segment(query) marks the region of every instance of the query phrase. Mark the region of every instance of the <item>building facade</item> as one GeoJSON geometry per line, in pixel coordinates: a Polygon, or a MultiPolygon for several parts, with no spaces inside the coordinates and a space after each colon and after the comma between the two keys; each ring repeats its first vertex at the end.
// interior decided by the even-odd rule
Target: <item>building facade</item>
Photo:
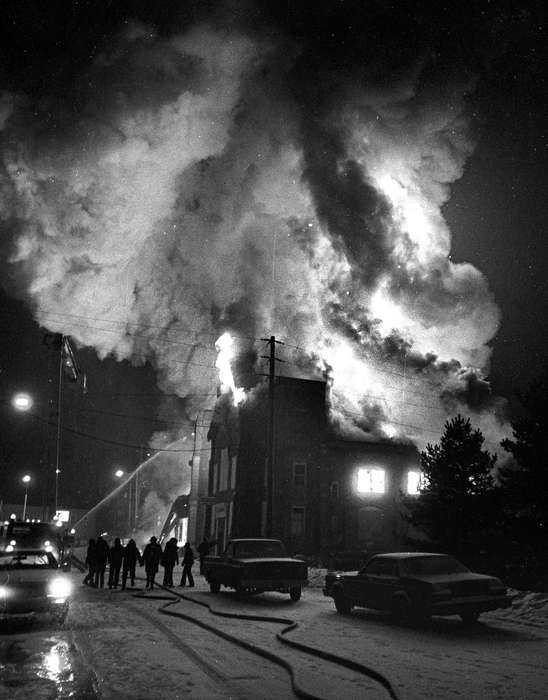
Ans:
{"type": "Polygon", "coordinates": [[[276,377],[274,388],[274,421],[271,475],[268,466],[270,409],[268,387],[261,385],[252,391],[242,406],[233,407],[230,395],[222,395],[217,402],[208,435],[211,445],[207,498],[203,499],[205,533],[217,542],[217,551],[221,551],[230,537],[274,536],[283,540],[290,551],[325,561],[336,552],[354,549],[366,552],[381,551],[403,546],[407,525],[402,517],[401,495],[417,491],[419,474],[419,456],[414,446],[389,442],[377,443],[349,441],[335,436],[328,426],[325,382],[276,377]]]}

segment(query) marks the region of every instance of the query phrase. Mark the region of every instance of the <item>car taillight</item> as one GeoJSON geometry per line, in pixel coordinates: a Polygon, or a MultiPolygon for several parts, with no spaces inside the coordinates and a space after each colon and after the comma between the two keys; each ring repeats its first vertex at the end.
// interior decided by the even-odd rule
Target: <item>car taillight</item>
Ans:
{"type": "Polygon", "coordinates": [[[449,596],[451,595],[451,590],[446,584],[442,583],[432,584],[432,594],[438,597],[449,596]]]}
{"type": "Polygon", "coordinates": [[[489,588],[489,592],[499,594],[503,594],[506,592],[506,588],[500,580],[496,579],[489,581],[488,588],[489,588]]]}

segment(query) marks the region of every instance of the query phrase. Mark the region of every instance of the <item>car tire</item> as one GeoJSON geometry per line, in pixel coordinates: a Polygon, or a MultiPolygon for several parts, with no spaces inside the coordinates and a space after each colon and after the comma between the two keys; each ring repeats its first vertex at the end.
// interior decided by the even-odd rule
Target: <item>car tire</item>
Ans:
{"type": "Polygon", "coordinates": [[[302,592],[302,590],[300,586],[296,586],[294,587],[290,587],[289,592],[290,597],[291,601],[296,602],[300,600],[302,592]]]}
{"type": "Polygon", "coordinates": [[[210,592],[214,594],[216,594],[220,592],[220,583],[214,580],[210,580],[209,584],[210,586],[210,592]]]}
{"type": "Polygon", "coordinates": [[[335,606],[338,613],[345,615],[350,613],[352,609],[352,604],[350,600],[341,592],[334,592],[334,598],[335,606]]]}
{"type": "Polygon", "coordinates": [[[463,622],[468,625],[474,624],[478,622],[481,613],[477,611],[467,611],[459,614],[463,622]]]}

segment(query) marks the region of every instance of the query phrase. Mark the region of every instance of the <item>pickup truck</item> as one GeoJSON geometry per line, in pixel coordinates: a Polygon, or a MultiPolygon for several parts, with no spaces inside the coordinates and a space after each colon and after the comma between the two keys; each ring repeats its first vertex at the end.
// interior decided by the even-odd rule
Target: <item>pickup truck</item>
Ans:
{"type": "Polygon", "coordinates": [[[208,556],[204,558],[203,571],[212,593],[219,593],[221,585],[235,589],[237,593],[260,593],[268,591],[288,592],[292,601],[297,601],[301,598],[302,587],[308,584],[308,568],[305,561],[288,556],[281,540],[260,538],[254,539],[231,539],[221,556],[208,556]]]}

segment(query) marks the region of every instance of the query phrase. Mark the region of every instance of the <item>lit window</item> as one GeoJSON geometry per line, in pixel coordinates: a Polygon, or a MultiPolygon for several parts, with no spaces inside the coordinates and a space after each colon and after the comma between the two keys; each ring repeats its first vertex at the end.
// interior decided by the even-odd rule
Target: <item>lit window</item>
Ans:
{"type": "Polygon", "coordinates": [[[417,495],[420,493],[421,483],[421,473],[417,471],[409,471],[407,475],[407,493],[410,495],[417,495]]]}
{"type": "Polygon", "coordinates": [[[381,469],[366,469],[362,468],[358,470],[358,477],[357,490],[361,493],[385,493],[385,471],[381,469]]]}
{"type": "Polygon", "coordinates": [[[305,507],[293,507],[291,515],[291,535],[294,537],[300,537],[304,536],[305,528],[305,507]]]}
{"type": "Polygon", "coordinates": [[[302,487],[306,486],[306,462],[293,462],[293,485],[298,487],[302,487]]]}

